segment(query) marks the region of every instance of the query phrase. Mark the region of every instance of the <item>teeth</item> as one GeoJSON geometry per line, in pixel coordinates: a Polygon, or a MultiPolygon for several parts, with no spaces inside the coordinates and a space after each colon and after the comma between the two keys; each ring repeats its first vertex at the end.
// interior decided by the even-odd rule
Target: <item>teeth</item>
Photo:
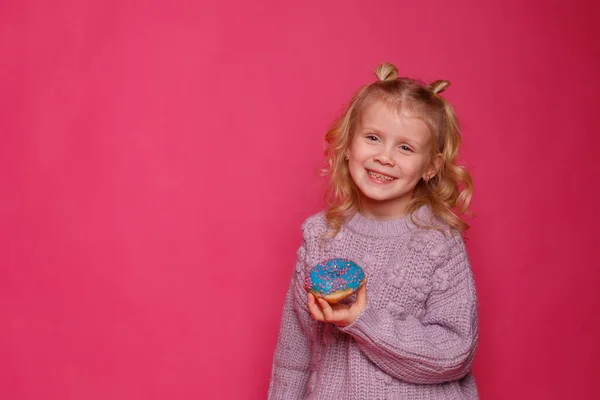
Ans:
{"type": "Polygon", "coordinates": [[[368,171],[369,174],[379,180],[390,181],[394,180],[394,178],[390,177],[380,174],[376,173],[372,171],[368,171]]]}

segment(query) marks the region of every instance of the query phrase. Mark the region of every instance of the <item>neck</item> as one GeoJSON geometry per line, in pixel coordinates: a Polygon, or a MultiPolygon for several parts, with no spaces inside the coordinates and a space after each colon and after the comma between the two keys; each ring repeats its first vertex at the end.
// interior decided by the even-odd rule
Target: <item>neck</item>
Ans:
{"type": "Polygon", "coordinates": [[[403,199],[394,199],[394,201],[379,201],[363,197],[360,200],[359,212],[366,218],[378,220],[388,220],[401,218],[407,215],[407,207],[409,202],[409,198],[403,199]]]}

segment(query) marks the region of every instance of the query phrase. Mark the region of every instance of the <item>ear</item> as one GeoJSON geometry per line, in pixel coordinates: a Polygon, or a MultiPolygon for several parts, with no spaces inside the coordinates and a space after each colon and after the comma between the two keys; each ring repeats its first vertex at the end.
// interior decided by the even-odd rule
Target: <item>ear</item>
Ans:
{"type": "Polygon", "coordinates": [[[428,181],[434,177],[438,172],[442,166],[443,160],[442,154],[441,153],[437,153],[433,158],[433,159],[423,176],[423,180],[428,181]]]}

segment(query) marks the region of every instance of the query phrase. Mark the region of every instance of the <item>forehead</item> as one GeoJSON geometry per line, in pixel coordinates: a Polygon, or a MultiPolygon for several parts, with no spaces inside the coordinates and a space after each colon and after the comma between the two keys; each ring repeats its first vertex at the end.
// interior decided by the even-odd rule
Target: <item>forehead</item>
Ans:
{"type": "Polygon", "coordinates": [[[427,125],[419,115],[408,107],[395,107],[383,101],[374,101],[365,105],[362,111],[360,119],[360,127],[363,128],[376,130],[383,133],[414,136],[422,138],[429,138],[431,134],[427,125]]]}

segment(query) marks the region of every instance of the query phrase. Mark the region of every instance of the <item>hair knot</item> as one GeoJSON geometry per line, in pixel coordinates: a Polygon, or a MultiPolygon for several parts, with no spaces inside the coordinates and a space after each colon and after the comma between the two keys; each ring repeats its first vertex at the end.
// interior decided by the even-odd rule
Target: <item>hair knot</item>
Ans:
{"type": "Polygon", "coordinates": [[[445,80],[436,80],[428,86],[428,89],[432,91],[435,94],[439,94],[446,90],[450,85],[450,82],[445,80]]]}
{"type": "Polygon", "coordinates": [[[383,63],[377,67],[376,71],[376,75],[380,81],[392,81],[398,79],[398,71],[396,67],[392,64],[388,63],[383,63]]]}

